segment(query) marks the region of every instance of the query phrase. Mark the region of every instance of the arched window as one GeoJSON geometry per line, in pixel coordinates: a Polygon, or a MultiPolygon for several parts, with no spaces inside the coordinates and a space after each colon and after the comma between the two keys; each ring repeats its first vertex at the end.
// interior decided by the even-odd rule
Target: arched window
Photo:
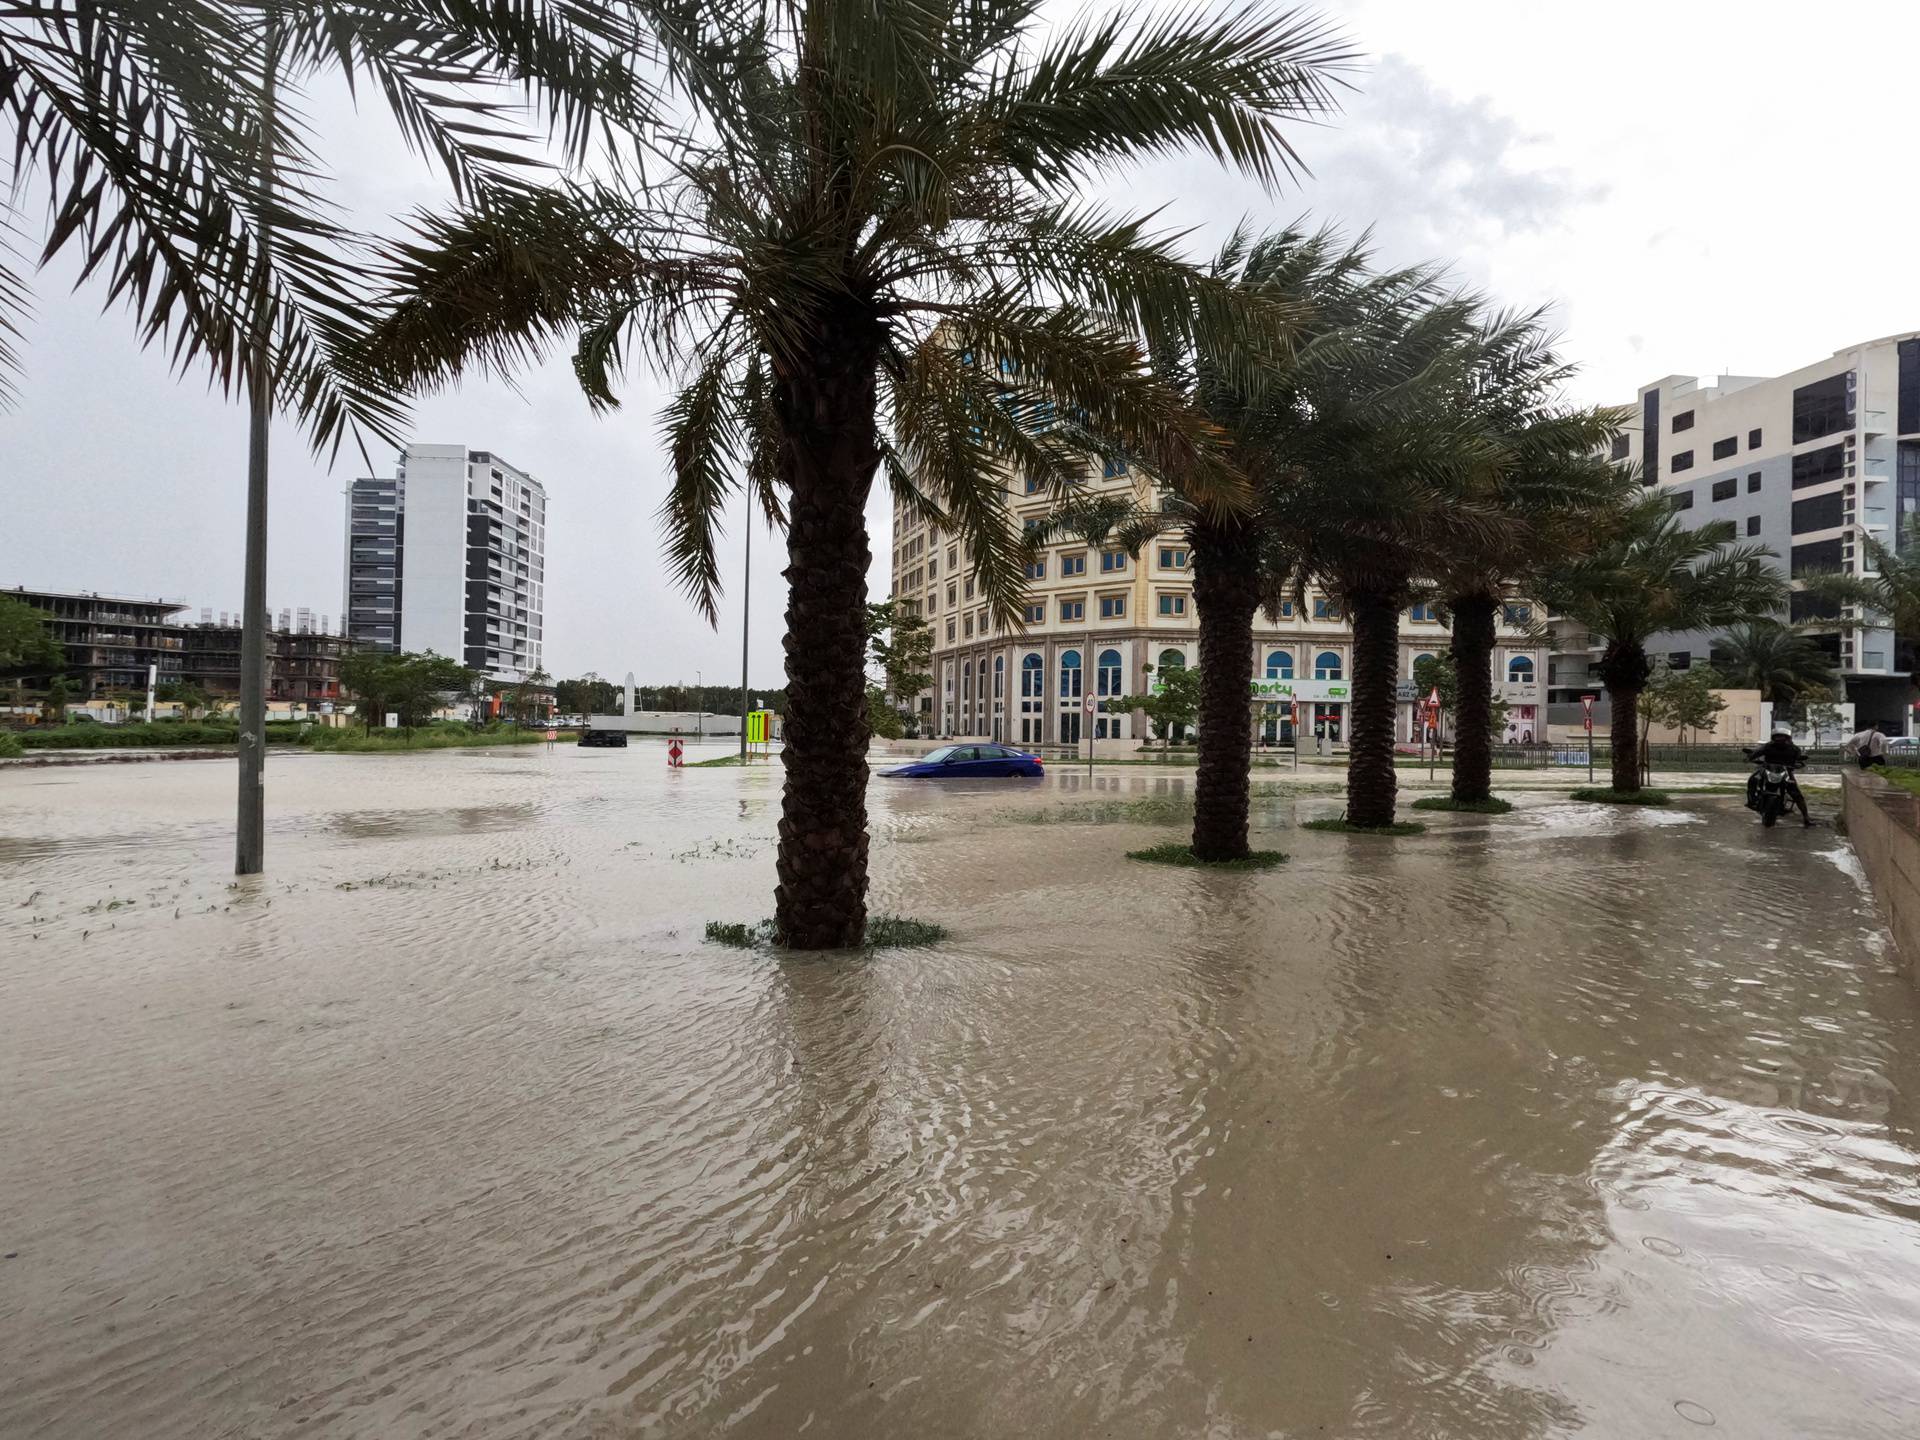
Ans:
{"type": "Polygon", "coordinates": [[[1515,656],[1510,659],[1508,667],[1508,681],[1516,684],[1531,683],[1535,677],[1535,665],[1531,658],[1524,656],[1515,656]]]}
{"type": "Polygon", "coordinates": [[[1060,659],[1060,695],[1063,700],[1078,699],[1082,694],[1081,656],[1077,650],[1070,649],[1062,652],[1060,659]]]}
{"type": "Polygon", "coordinates": [[[1023,698],[1039,698],[1044,694],[1043,661],[1038,654],[1029,654],[1023,658],[1021,670],[1021,693],[1023,698]]]}
{"type": "Polygon", "coordinates": [[[1160,670],[1175,669],[1183,669],[1187,666],[1184,654],[1181,650],[1171,648],[1162,651],[1159,657],[1158,663],[1160,670]]]}
{"type": "Polygon", "coordinates": [[[1099,653],[1097,669],[1097,695],[1102,696],[1117,696],[1125,693],[1123,686],[1123,665],[1120,653],[1117,649],[1107,649],[1099,653]]]}
{"type": "Polygon", "coordinates": [[[1265,665],[1265,675],[1268,680],[1287,680],[1293,678],[1293,658],[1290,652],[1282,650],[1274,650],[1267,655],[1265,665]]]}
{"type": "Polygon", "coordinates": [[[1323,651],[1315,659],[1315,678],[1323,680],[1338,680],[1343,678],[1342,661],[1339,653],[1331,651],[1323,651]]]}
{"type": "Polygon", "coordinates": [[[973,669],[971,661],[963,662],[962,668],[961,691],[963,703],[970,703],[972,696],[972,681],[973,669]]]}
{"type": "Polygon", "coordinates": [[[1424,652],[1413,657],[1412,665],[1409,672],[1410,675],[1416,674],[1418,665],[1423,661],[1431,661],[1436,658],[1431,652],[1424,652]]]}
{"type": "Polygon", "coordinates": [[[993,698],[997,702],[1003,698],[1004,692],[1005,655],[995,657],[993,673],[993,698]]]}

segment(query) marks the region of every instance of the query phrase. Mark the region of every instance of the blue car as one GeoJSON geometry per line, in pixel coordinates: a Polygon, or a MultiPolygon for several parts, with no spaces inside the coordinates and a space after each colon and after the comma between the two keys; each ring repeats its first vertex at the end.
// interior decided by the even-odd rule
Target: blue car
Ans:
{"type": "Polygon", "coordinates": [[[1041,761],[1036,757],[998,744],[965,744],[947,746],[933,751],[919,761],[881,772],[889,777],[908,778],[942,778],[1041,777],[1044,773],[1041,761]]]}

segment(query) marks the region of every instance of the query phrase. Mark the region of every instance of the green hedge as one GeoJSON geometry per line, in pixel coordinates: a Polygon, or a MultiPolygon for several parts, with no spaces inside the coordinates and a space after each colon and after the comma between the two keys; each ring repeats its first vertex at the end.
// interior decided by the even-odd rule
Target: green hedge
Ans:
{"type": "MultiPolygon", "coordinates": [[[[206,722],[165,721],[112,725],[82,723],[36,727],[20,732],[21,741],[27,749],[88,749],[193,746],[236,746],[238,738],[238,725],[206,722]]],[[[299,743],[304,725],[299,721],[268,722],[267,733],[269,744],[299,743]]]]}
{"type": "Polygon", "coordinates": [[[333,753],[382,753],[476,746],[544,742],[544,730],[501,726],[473,727],[460,722],[444,722],[418,728],[410,733],[401,729],[314,729],[307,740],[313,749],[333,753]]]}

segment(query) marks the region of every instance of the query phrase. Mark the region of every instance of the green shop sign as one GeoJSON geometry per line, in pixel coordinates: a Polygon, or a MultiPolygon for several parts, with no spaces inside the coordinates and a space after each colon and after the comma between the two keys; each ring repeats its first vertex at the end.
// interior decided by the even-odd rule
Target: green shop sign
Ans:
{"type": "Polygon", "coordinates": [[[1257,680],[1250,681],[1252,694],[1255,698],[1270,701],[1334,702],[1346,703],[1350,698],[1351,685],[1347,682],[1326,680],[1257,680]]]}

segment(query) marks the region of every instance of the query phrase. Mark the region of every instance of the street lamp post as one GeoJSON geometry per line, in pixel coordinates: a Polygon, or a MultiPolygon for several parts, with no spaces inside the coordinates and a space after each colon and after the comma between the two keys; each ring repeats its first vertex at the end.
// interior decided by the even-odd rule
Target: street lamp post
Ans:
{"type": "Polygon", "coordinates": [[[750,494],[746,498],[745,547],[743,570],[742,601],[743,605],[742,638],[740,761],[744,765],[748,760],[747,719],[749,711],[748,670],[751,564],[751,533],[753,521],[752,498],[750,494]]]}

